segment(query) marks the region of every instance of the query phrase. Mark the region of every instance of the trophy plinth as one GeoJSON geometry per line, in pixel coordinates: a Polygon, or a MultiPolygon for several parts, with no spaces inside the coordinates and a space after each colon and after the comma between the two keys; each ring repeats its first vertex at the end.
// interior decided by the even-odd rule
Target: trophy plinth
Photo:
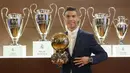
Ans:
{"type": "Polygon", "coordinates": [[[55,51],[56,51],[51,57],[51,58],[55,63],[58,59],[62,59],[65,63],[68,61],[68,53],[64,50],[67,49],[69,42],[67,35],[63,33],[58,33],[54,34],[54,36],[52,38],[52,43],[51,44],[55,51]]]}
{"type": "Polygon", "coordinates": [[[130,57],[130,48],[129,50],[130,45],[112,45],[113,51],[113,57],[130,57]]]}
{"type": "Polygon", "coordinates": [[[39,57],[50,58],[51,58],[51,54],[52,55],[54,51],[51,45],[51,42],[49,41],[33,41],[33,56],[39,57]]]}
{"type": "Polygon", "coordinates": [[[14,57],[25,57],[26,55],[26,45],[4,45],[3,48],[3,56],[6,57],[11,57],[9,56],[14,57]]]}

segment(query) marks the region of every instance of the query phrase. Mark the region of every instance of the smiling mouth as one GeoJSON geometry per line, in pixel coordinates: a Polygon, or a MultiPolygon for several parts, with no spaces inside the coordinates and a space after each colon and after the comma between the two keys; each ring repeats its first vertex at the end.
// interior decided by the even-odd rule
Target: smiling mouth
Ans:
{"type": "Polygon", "coordinates": [[[75,24],[75,22],[69,22],[69,24],[75,24]]]}

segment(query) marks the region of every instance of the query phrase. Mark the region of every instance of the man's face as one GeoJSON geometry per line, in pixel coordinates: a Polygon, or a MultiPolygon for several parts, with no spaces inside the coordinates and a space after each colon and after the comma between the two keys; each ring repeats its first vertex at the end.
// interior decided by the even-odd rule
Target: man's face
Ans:
{"type": "Polygon", "coordinates": [[[67,27],[70,31],[74,31],[72,30],[76,29],[77,25],[78,27],[77,23],[78,25],[79,18],[76,11],[67,11],[65,14],[64,21],[65,19],[65,23],[67,27]]]}

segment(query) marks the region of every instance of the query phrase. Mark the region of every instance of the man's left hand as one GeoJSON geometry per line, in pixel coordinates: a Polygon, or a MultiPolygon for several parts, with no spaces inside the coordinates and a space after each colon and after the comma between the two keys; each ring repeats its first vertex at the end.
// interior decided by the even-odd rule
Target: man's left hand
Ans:
{"type": "Polygon", "coordinates": [[[84,66],[84,65],[89,63],[89,57],[84,57],[86,56],[82,57],[76,57],[74,61],[72,61],[76,64],[74,65],[80,65],[77,67],[81,67],[84,66]]]}

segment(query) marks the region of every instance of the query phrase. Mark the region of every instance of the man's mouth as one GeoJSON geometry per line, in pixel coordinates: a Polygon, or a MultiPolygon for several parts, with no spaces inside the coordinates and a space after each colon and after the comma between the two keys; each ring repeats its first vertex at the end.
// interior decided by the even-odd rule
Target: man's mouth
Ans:
{"type": "Polygon", "coordinates": [[[69,22],[69,24],[75,24],[75,22],[69,22]]]}

